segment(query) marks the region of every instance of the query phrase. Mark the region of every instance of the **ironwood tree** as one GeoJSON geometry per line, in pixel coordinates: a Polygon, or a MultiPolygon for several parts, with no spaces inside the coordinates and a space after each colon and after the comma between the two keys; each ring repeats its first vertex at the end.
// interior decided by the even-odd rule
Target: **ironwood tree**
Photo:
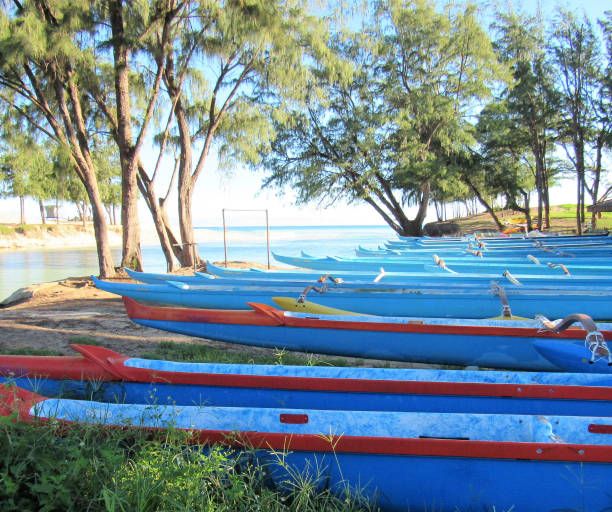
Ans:
{"type": "Polygon", "coordinates": [[[451,154],[465,152],[474,142],[474,126],[469,121],[470,115],[481,101],[490,96],[491,88],[505,77],[504,68],[498,64],[489,38],[478,22],[477,11],[473,5],[447,8],[439,13],[434,2],[422,0],[404,1],[387,0],[375,2],[374,16],[356,31],[337,33],[329,44],[335,58],[310,63],[314,79],[303,102],[291,104],[287,115],[275,119],[272,149],[263,162],[269,171],[266,185],[292,185],[297,189],[299,202],[315,200],[333,202],[342,197],[352,201],[365,201],[400,235],[420,235],[432,192],[443,189],[454,180],[451,154]],[[416,214],[411,220],[406,213],[406,206],[416,206],[416,214]]]}

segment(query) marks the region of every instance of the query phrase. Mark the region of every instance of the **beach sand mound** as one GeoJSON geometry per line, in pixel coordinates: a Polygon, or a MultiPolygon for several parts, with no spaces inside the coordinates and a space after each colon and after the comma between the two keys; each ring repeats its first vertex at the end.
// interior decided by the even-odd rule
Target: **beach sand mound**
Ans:
{"type": "MultiPolygon", "coordinates": [[[[8,251],[41,249],[76,248],[95,247],[96,243],[93,226],[89,224],[85,226],[81,224],[46,224],[44,225],[23,225],[13,226],[10,232],[0,232],[0,250],[8,251]]],[[[121,226],[111,226],[108,231],[110,246],[121,246],[121,226]]]]}

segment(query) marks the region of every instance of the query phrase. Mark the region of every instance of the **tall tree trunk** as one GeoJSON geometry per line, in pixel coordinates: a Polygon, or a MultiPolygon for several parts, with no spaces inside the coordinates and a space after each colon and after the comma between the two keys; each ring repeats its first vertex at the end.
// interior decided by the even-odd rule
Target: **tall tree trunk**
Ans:
{"type": "Polygon", "coordinates": [[[131,104],[129,85],[129,51],[125,38],[122,0],[114,0],[109,2],[111,28],[114,42],[113,46],[117,119],[117,131],[122,173],[122,202],[121,217],[123,241],[122,259],[121,266],[142,270],[142,256],[140,246],[140,229],[137,205],[138,196],[137,173],[137,167],[133,152],[131,104]]]}
{"type": "Polygon", "coordinates": [[[532,221],[530,209],[530,195],[528,191],[521,191],[524,201],[524,212],[527,226],[526,227],[528,232],[532,230],[532,221]]]}
{"type": "MultiPolygon", "coordinates": [[[[604,131],[603,129],[597,139],[596,150],[596,157],[594,173],[594,180],[592,188],[590,191],[591,199],[592,204],[596,204],[598,199],[600,182],[601,182],[602,158],[602,153],[604,141],[604,131]]],[[[597,212],[592,212],[591,217],[591,229],[595,231],[597,224],[597,212]]]]}
{"type": "Polygon", "coordinates": [[[173,254],[172,242],[169,237],[167,227],[164,221],[163,206],[157,200],[153,184],[144,170],[139,173],[139,187],[153,218],[154,224],[167,265],[167,272],[173,272],[178,269],[173,254]]]}
{"type": "Polygon", "coordinates": [[[189,132],[189,127],[186,114],[179,99],[176,104],[175,112],[179,129],[179,135],[181,150],[181,155],[178,173],[178,203],[179,225],[182,246],[180,253],[179,260],[183,266],[195,266],[199,258],[194,241],[194,236],[192,223],[191,204],[194,182],[191,174],[192,166],[192,144],[189,132]]]}
{"type": "MultiPolygon", "coordinates": [[[[112,263],[112,256],[108,234],[108,227],[104,213],[104,207],[101,199],[97,187],[88,187],[88,184],[85,184],[91,203],[94,230],[99,263],[100,277],[110,277],[114,275],[114,269],[112,263]]],[[[83,213],[85,214],[85,207],[83,213]]]]}
{"type": "Polygon", "coordinates": [[[495,213],[493,209],[480,193],[465,174],[463,178],[480,202],[491,216],[497,226],[499,231],[503,230],[504,226],[501,222],[498,217],[495,213]]]}
{"type": "Polygon", "coordinates": [[[25,213],[25,197],[21,195],[20,197],[19,195],[20,205],[20,224],[24,225],[26,224],[25,213]]]}
{"type": "Polygon", "coordinates": [[[39,207],[41,215],[41,220],[43,225],[47,224],[46,223],[46,214],[44,205],[42,200],[40,198],[39,201],[39,207]]]}

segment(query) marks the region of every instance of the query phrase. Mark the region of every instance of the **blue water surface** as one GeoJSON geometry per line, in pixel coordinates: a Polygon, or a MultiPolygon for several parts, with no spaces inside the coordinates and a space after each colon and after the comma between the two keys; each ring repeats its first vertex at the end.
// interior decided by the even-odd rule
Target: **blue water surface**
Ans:
{"type": "MultiPolygon", "coordinates": [[[[15,290],[32,284],[60,280],[71,276],[98,275],[98,263],[96,249],[58,249],[6,252],[0,254],[0,300],[8,296],[15,290]]],[[[287,255],[299,255],[301,251],[317,256],[354,256],[355,248],[359,245],[375,248],[386,240],[395,237],[393,230],[387,226],[272,226],[269,233],[271,251],[287,255]]],[[[231,261],[245,261],[266,264],[268,259],[265,227],[233,227],[226,232],[227,258],[231,261]]],[[[200,257],[216,262],[223,262],[225,257],[222,227],[195,227],[200,257]]],[[[144,270],[148,272],[166,272],[166,262],[159,245],[143,245],[142,249],[144,270]]],[[[119,265],[122,251],[116,247],[112,252],[115,265],[119,265]]],[[[275,266],[284,266],[274,261],[270,254],[270,263],[275,266]]]]}

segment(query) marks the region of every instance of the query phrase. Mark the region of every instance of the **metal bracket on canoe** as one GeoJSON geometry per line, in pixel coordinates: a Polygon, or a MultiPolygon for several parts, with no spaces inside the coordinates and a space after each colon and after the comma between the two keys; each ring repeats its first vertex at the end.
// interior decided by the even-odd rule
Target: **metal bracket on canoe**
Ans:
{"type": "Polygon", "coordinates": [[[583,314],[571,314],[563,319],[552,322],[543,316],[537,314],[536,318],[539,322],[539,330],[547,332],[561,332],[567,329],[576,322],[579,322],[587,333],[585,340],[585,346],[591,354],[590,363],[594,363],[600,359],[607,358],[609,366],[612,366],[612,354],[605,340],[603,335],[598,329],[596,324],[590,316],[583,314]]]}
{"type": "Polygon", "coordinates": [[[502,307],[502,317],[506,319],[511,319],[512,315],[510,306],[508,302],[507,296],[504,288],[494,281],[491,281],[491,289],[494,295],[499,296],[501,301],[502,307]]]}
{"type": "Polygon", "coordinates": [[[437,254],[433,254],[432,257],[434,261],[435,265],[451,273],[458,273],[447,267],[447,266],[443,259],[437,256],[437,254]]]}
{"type": "Polygon", "coordinates": [[[507,278],[510,282],[518,286],[522,286],[522,283],[517,279],[507,270],[505,271],[504,271],[502,275],[507,278]]]}
{"type": "Polygon", "coordinates": [[[335,278],[331,275],[329,274],[325,274],[318,278],[317,282],[319,283],[323,283],[328,279],[335,284],[343,284],[344,280],[341,278],[335,278]]]}
{"type": "Polygon", "coordinates": [[[465,249],[466,251],[467,252],[481,258],[483,257],[483,254],[481,250],[465,249]]]}
{"type": "Polygon", "coordinates": [[[376,283],[377,283],[387,274],[382,266],[379,273],[376,277],[373,282],[376,283]]]}
{"type": "Polygon", "coordinates": [[[313,290],[320,293],[324,293],[328,290],[328,286],[329,285],[325,284],[323,286],[319,287],[312,285],[307,286],[303,291],[298,298],[296,302],[297,304],[304,303],[306,299],[307,294],[312,290],[313,290]]]}
{"type": "Polygon", "coordinates": [[[539,265],[541,264],[539,260],[534,256],[530,254],[527,254],[527,259],[531,261],[537,265],[539,265]]]}
{"type": "Polygon", "coordinates": [[[547,265],[551,268],[556,268],[558,267],[562,269],[566,275],[570,275],[570,273],[568,269],[567,269],[565,265],[558,263],[554,263],[548,262],[547,265]]]}

